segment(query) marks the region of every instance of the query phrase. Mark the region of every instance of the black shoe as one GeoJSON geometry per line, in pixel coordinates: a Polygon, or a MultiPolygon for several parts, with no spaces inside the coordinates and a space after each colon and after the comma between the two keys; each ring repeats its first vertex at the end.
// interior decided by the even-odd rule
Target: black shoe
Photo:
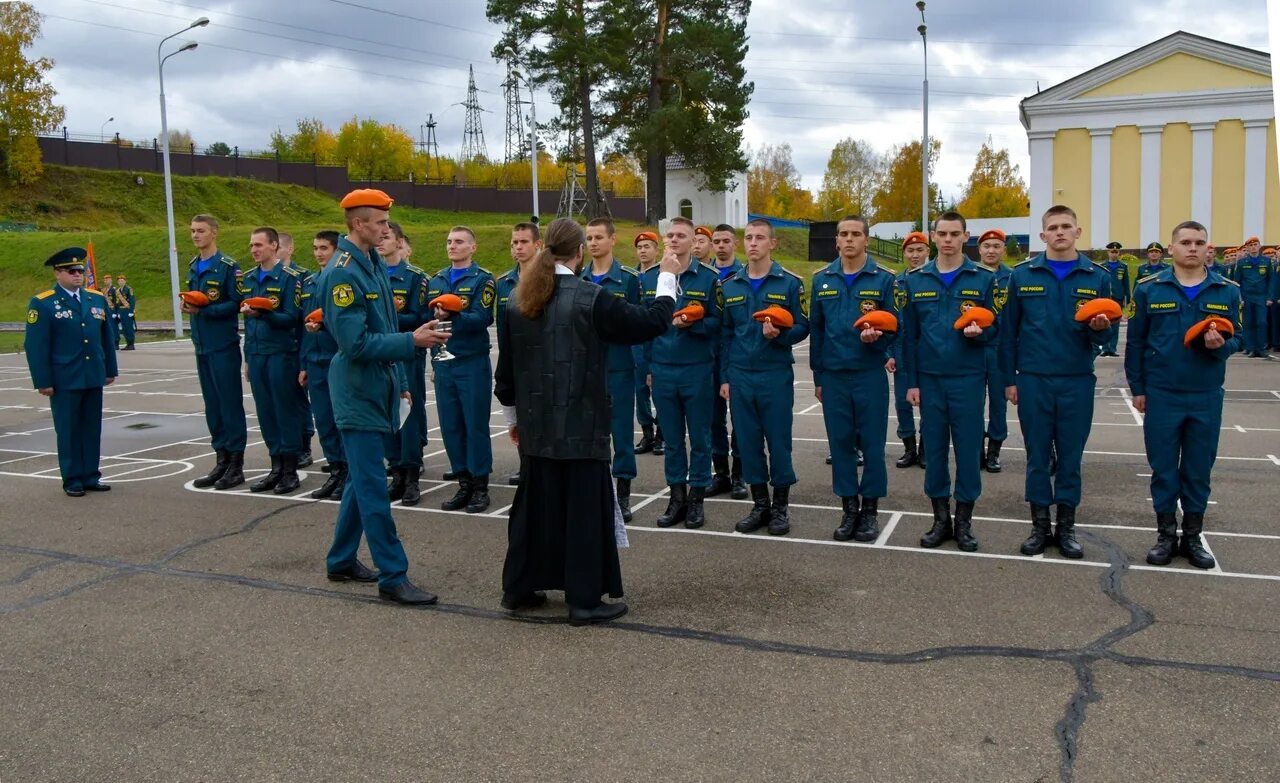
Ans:
{"type": "Polygon", "coordinates": [[[344,463],[335,463],[333,466],[333,472],[339,475],[338,483],[331,496],[331,500],[340,501],[344,493],[346,482],[349,476],[348,466],[344,463]]]}
{"type": "Polygon", "coordinates": [[[791,528],[789,520],[789,486],[773,488],[773,499],[770,511],[770,518],[768,524],[768,531],[770,535],[779,536],[788,534],[791,528]]]}
{"type": "Polygon", "coordinates": [[[967,552],[978,551],[978,540],[972,534],[971,527],[974,504],[970,503],[957,501],[955,506],[954,529],[954,537],[959,550],[967,552]]]}
{"type": "Polygon", "coordinates": [[[421,469],[417,467],[410,467],[402,469],[405,475],[405,483],[400,502],[401,505],[410,507],[415,506],[420,502],[421,496],[421,489],[419,483],[421,469]]]}
{"type": "Polygon", "coordinates": [[[661,428],[660,426],[656,428],[651,453],[656,456],[661,456],[665,454],[665,442],[661,428]]]}
{"type": "Polygon", "coordinates": [[[111,491],[111,486],[100,482],[95,484],[84,485],[83,489],[87,492],[107,492],[111,491]]]}
{"type": "Polygon", "coordinates": [[[342,482],[342,471],[345,466],[340,463],[333,466],[324,484],[318,489],[310,493],[310,497],[317,500],[328,499],[332,496],[342,482]]]}
{"type": "Polygon", "coordinates": [[[459,479],[466,471],[448,471],[442,474],[442,481],[453,481],[459,479]]]}
{"type": "Polygon", "coordinates": [[[442,509],[448,511],[455,511],[465,508],[470,502],[472,491],[472,482],[470,477],[464,471],[459,477],[459,488],[452,497],[441,504],[442,509]]]}
{"type": "Polygon", "coordinates": [[[919,468],[924,469],[926,468],[926,454],[924,448],[923,439],[922,435],[918,437],[917,456],[917,464],[919,468]]]}
{"type": "Polygon", "coordinates": [[[704,500],[707,490],[701,487],[694,487],[689,489],[688,494],[686,513],[684,521],[685,528],[696,529],[703,527],[705,522],[704,500]]]}
{"type": "Polygon", "coordinates": [[[86,494],[84,490],[79,488],[73,488],[69,489],[64,489],[64,493],[70,497],[82,497],[86,494]]]}
{"type": "Polygon", "coordinates": [[[875,541],[881,532],[878,526],[878,498],[864,498],[861,503],[861,507],[858,518],[858,524],[852,538],[856,541],[865,543],[875,541]]]}
{"type": "Polygon", "coordinates": [[[351,581],[365,583],[377,582],[379,574],[365,566],[359,561],[355,560],[352,565],[345,569],[327,572],[328,581],[339,582],[351,581]]]}
{"type": "Polygon", "coordinates": [[[730,474],[731,484],[730,494],[731,498],[738,500],[746,499],[748,496],[748,489],[743,481],[741,463],[739,457],[732,457],[730,474]]]}
{"type": "Polygon", "coordinates": [[[920,538],[920,547],[929,548],[936,548],[946,541],[952,539],[952,522],[950,508],[950,498],[931,498],[934,519],[934,523],[930,530],[920,538]]]}
{"type": "Polygon", "coordinates": [[[855,531],[858,527],[860,507],[858,496],[841,497],[843,513],[841,523],[833,533],[833,538],[838,541],[849,541],[853,539],[855,531]]]}
{"type": "Polygon", "coordinates": [[[488,475],[473,478],[471,496],[466,506],[465,511],[470,514],[482,513],[488,509],[490,505],[490,497],[488,491],[488,475]]]}
{"type": "Polygon", "coordinates": [[[857,466],[861,467],[865,465],[865,460],[864,455],[861,449],[855,449],[857,457],[856,462],[857,466]]]}
{"type": "Polygon", "coordinates": [[[518,469],[517,471],[508,475],[507,480],[507,484],[511,486],[519,486],[521,482],[521,475],[518,469]]]}
{"type": "Polygon", "coordinates": [[[642,429],[642,438],[634,445],[634,450],[637,455],[644,454],[652,452],[655,443],[652,428],[646,427],[642,429]]]}
{"type": "Polygon", "coordinates": [[[987,472],[992,473],[1000,473],[1002,470],[1002,465],[1000,461],[1000,454],[1003,441],[989,440],[984,462],[984,466],[987,472]]]}
{"type": "Polygon", "coordinates": [[[1049,506],[1031,504],[1032,531],[1028,538],[1021,544],[1020,551],[1023,555],[1032,556],[1041,554],[1052,541],[1052,525],[1049,506]]]}
{"type": "Polygon", "coordinates": [[[272,490],[274,494],[281,495],[287,494],[296,490],[300,487],[300,481],[297,471],[297,457],[294,455],[287,455],[282,458],[282,469],[280,478],[277,484],[272,490]]]}
{"type": "Polygon", "coordinates": [[[832,464],[833,459],[831,454],[829,453],[825,458],[825,464],[830,465],[832,464]]]}
{"type": "Polygon", "coordinates": [[[1062,556],[1069,559],[1081,559],[1083,555],[1083,550],[1076,537],[1075,530],[1075,508],[1064,504],[1057,504],[1057,525],[1054,540],[1062,556]]]}
{"type": "Polygon", "coordinates": [[[752,484],[749,491],[753,501],[752,509],[746,517],[735,524],[735,531],[741,533],[751,533],[767,526],[771,518],[769,488],[767,484],[752,484]]]}
{"type": "Polygon", "coordinates": [[[516,612],[541,607],[547,603],[547,597],[544,591],[534,591],[524,595],[512,595],[504,594],[501,600],[501,607],[511,612],[516,612]]]}
{"type": "Polygon", "coordinates": [[[672,527],[684,521],[687,514],[687,484],[670,485],[670,497],[668,505],[663,514],[656,520],[656,525],[661,528],[667,528],[672,527]]]}
{"type": "Polygon", "coordinates": [[[388,487],[388,498],[390,502],[395,502],[401,500],[404,494],[407,482],[407,469],[402,467],[395,467],[392,473],[392,480],[388,487]]]}
{"type": "Polygon", "coordinates": [[[214,484],[214,490],[226,490],[243,484],[245,480],[243,473],[244,452],[229,452],[228,467],[221,477],[214,484]]]}
{"type": "Polygon", "coordinates": [[[1203,526],[1203,513],[1184,512],[1182,526],[1182,536],[1179,542],[1179,554],[1185,558],[1195,567],[1202,569],[1211,569],[1215,567],[1216,562],[1212,555],[1205,549],[1201,537],[1203,526]]]}
{"type": "Polygon", "coordinates": [[[328,474],[332,472],[333,466],[329,463],[327,463],[319,468],[320,472],[328,474]]]}
{"type": "Polygon", "coordinates": [[[1146,562],[1151,565],[1162,566],[1169,565],[1179,548],[1177,519],[1175,513],[1156,513],[1158,537],[1155,546],[1150,549],[1146,556],[1146,562]]]}
{"type": "Polygon", "coordinates": [[[713,474],[711,486],[706,489],[705,496],[712,497],[728,493],[733,488],[729,474],[730,470],[728,455],[713,455],[713,474]]]}
{"type": "Polygon", "coordinates": [[[616,481],[616,497],[622,518],[625,524],[631,522],[633,516],[630,505],[631,483],[631,479],[619,478],[616,481]]]}
{"type": "Polygon", "coordinates": [[[310,449],[310,440],[308,437],[307,441],[307,445],[298,457],[297,462],[297,467],[300,469],[304,469],[311,466],[314,462],[312,453],[310,449]]]}
{"type": "Polygon", "coordinates": [[[277,486],[280,481],[283,470],[283,459],[280,457],[271,457],[271,467],[269,473],[259,479],[250,486],[250,491],[256,493],[272,490],[277,486]]]}
{"type": "Polygon", "coordinates": [[[908,468],[918,463],[919,459],[917,452],[916,438],[913,435],[903,439],[904,453],[896,460],[895,465],[898,468],[908,468]]]}
{"type": "Polygon", "coordinates": [[[212,487],[226,472],[230,459],[230,453],[222,449],[216,449],[216,463],[212,470],[206,475],[195,479],[193,483],[193,487],[202,489],[212,487]]]}
{"type": "Polygon", "coordinates": [[[569,621],[572,626],[583,626],[607,623],[625,615],[629,609],[624,602],[619,601],[615,603],[602,603],[592,609],[586,609],[570,606],[569,611],[569,621]]]}
{"type": "Polygon", "coordinates": [[[407,580],[391,587],[379,587],[379,597],[385,600],[404,605],[429,605],[437,603],[439,596],[424,591],[407,580]]]}
{"type": "Polygon", "coordinates": [[[128,351],[132,351],[136,350],[135,345],[131,343],[127,345],[121,350],[128,351]]]}

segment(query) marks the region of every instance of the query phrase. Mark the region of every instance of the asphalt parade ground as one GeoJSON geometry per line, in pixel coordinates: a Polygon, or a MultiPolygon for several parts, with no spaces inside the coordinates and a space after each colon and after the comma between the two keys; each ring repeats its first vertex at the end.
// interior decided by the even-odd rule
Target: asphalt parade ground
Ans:
{"type": "MultiPolygon", "coordinates": [[[[979,552],[918,548],[931,519],[920,468],[890,469],[890,492],[881,503],[882,536],[871,544],[834,542],[841,506],[831,491],[825,432],[802,345],[797,352],[793,532],[781,538],[732,532],[750,501],[708,500],[706,529],[657,530],[652,523],[666,503],[660,456],[640,455],[629,547],[621,554],[631,613],[610,627],[571,628],[560,595],[525,621],[513,621],[497,606],[515,452],[494,415],[493,507],[479,516],[438,510],[450,492],[434,406],[421,506],[393,509],[415,582],[441,596],[439,606],[412,610],[380,602],[373,585],[336,585],[325,580],[324,560],[338,506],[305,496],[324,480],[317,462],[291,496],[194,490],[190,482],[213,464],[190,344],[148,343],[120,356],[121,376],[105,395],[102,473],[114,491],[73,499],[61,493],[48,402],[32,391],[22,355],[0,358],[0,780],[422,780],[1275,781],[1280,774],[1280,362],[1233,358],[1205,538],[1219,565],[1210,571],[1144,564],[1155,534],[1140,422],[1123,382],[1121,359],[1102,359],[1079,518],[1085,560],[1020,556],[1017,546],[1030,530],[1023,494],[1024,455],[1012,406],[1002,474],[987,475],[974,518],[979,552]]],[[[269,463],[252,417],[245,473],[251,482],[269,463]]]]}

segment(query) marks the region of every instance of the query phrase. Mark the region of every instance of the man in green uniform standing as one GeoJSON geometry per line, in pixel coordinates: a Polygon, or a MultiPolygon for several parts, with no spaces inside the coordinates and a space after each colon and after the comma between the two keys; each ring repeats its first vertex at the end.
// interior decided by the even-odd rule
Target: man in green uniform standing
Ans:
{"type": "MultiPolygon", "coordinates": [[[[982,467],[990,473],[1001,473],[1000,453],[1003,442],[1007,439],[1007,402],[1005,398],[1003,377],[999,369],[998,341],[997,337],[986,344],[988,415],[984,446],[982,450],[982,467]]],[[[981,265],[995,275],[994,297],[997,311],[1002,308],[1008,297],[1008,283],[1012,270],[1004,264],[1007,237],[1001,229],[991,229],[980,235],[978,245],[981,265]]]]}
{"type": "Polygon", "coordinates": [[[1235,264],[1233,279],[1239,286],[1243,301],[1243,327],[1242,332],[1244,351],[1249,358],[1270,358],[1265,349],[1267,342],[1267,304],[1272,285],[1271,260],[1261,254],[1259,237],[1250,237],[1244,244],[1244,254],[1235,264]]]}
{"type": "MultiPolygon", "coordinates": [[[[386,446],[388,465],[393,477],[388,492],[391,500],[400,502],[402,506],[415,506],[420,502],[421,493],[419,481],[424,467],[423,448],[427,441],[426,384],[426,350],[422,349],[416,352],[414,360],[400,367],[408,381],[411,396],[409,416],[397,432],[389,436],[386,446]]],[[[392,292],[400,332],[412,332],[432,318],[427,303],[426,273],[407,261],[408,240],[399,224],[393,221],[389,223],[391,235],[378,245],[392,292]]]]}
{"type": "Polygon", "coordinates": [[[115,303],[120,325],[120,333],[126,343],[122,350],[129,351],[135,350],[136,323],[135,318],[137,300],[132,288],[128,286],[125,274],[119,274],[117,282],[115,303]]]}
{"type": "MultiPolygon", "coordinates": [[[[745,499],[748,493],[742,477],[742,467],[736,434],[730,430],[729,405],[719,394],[719,389],[723,381],[720,374],[717,344],[713,373],[712,456],[713,466],[713,481],[707,492],[708,498],[727,493],[734,499],[745,499]]],[[[737,241],[736,233],[731,225],[719,224],[713,230],[711,242],[712,261],[709,265],[716,271],[722,284],[742,269],[743,265],[735,256],[737,241]]]]}
{"type": "Polygon", "coordinates": [[[1164,257],[1165,249],[1161,243],[1157,242],[1151,242],[1146,249],[1147,261],[1139,266],[1136,275],[1136,279],[1140,280],[1152,274],[1156,274],[1164,270],[1167,266],[1164,261],[1164,257]]]}
{"type": "MultiPolygon", "coordinates": [[[[323,323],[306,320],[300,347],[300,365],[299,384],[309,395],[317,432],[329,475],[324,484],[309,495],[315,499],[341,499],[347,473],[346,460],[339,431],[335,422],[328,378],[330,364],[338,349],[331,332],[323,329],[323,323]]],[[[300,309],[304,318],[322,305],[318,293],[320,276],[327,267],[336,251],[339,236],[336,231],[320,231],[313,239],[313,253],[320,271],[306,279],[303,284],[300,309]]]]}
{"type": "MultiPolygon", "coordinates": [[[[1119,260],[1120,253],[1122,246],[1119,242],[1113,241],[1106,245],[1108,259],[1103,265],[1110,274],[1113,297],[1120,305],[1122,310],[1126,311],[1131,300],[1131,288],[1130,271],[1127,264],[1119,260]]],[[[1113,324],[1112,331],[1106,343],[1102,346],[1100,356],[1107,357],[1118,357],[1118,341],[1120,323],[1113,324]]]]}
{"type": "MultiPolygon", "coordinates": [[[[899,370],[902,359],[902,339],[891,341],[888,347],[888,358],[885,365],[887,371],[895,376],[894,387],[895,413],[897,421],[896,434],[903,444],[904,452],[895,462],[896,467],[905,469],[917,464],[922,468],[926,467],[923,444],[917,437],[914,408],[906,399],[907,387],[899,370]]],[[[906,278],[908,274],[922,267],[929,258],[930,246],[929,238],[925,233],[916,231],[908,234],[903,241],[903,259],[906,267],[895,276],[895,309],[900,312],[905,303],[906,278]]]]}

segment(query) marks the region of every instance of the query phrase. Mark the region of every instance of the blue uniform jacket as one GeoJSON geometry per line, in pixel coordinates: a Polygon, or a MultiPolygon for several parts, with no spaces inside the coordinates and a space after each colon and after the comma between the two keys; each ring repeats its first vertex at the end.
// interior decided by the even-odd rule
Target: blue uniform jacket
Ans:
{"type": "Polygon", "coordinates": [[[1170,268],[1169,264],[1162,261],[1156,264],[1144,263],[1140,264],[1137,270],[1137,278],[1140,282],[1142,279],[1170,268]]]}
{"type": "Polygon", "coordinates": [[[985,346],[999,334],[999,320],[972,339],[953,327],[954,323],[966,309],[975,305],[999,313],[995,303],[995,274],[970,260],[965,260],[949,288],[937,271],[936,260],[931,260],[915,271],[907,274],[904,288],[897,294],[902,313],[902,365],[899,369],[907,388],[918,388],[920,373],[948,376],[986,374],[985,346]]]}
{"type": "MultiPolygon", "coordinates": [[[[717,272],[695,261],[691,261],[689,267],[677,277],[678,293],[674,309],[679,310],[694,302],[703,306],[705,315],[703,319],[685,328],[673,327],[647,344],[645,364],[690,365],[710,365],[714,360],[719,341],[721,315],[720,286],[717,272]]],[[[650,306],[655,298],[660,265],[656,264],[641,275],[641,286],[643,305],[650,306]]]]}
{"type": "Polygon", "coordinates": [[[1001,312],[1000,366],[1005,386],[1014,385],[1016,371],[1053,376],[1092,374],[1094,366],[1095,348],[1107,342],[1111,330],[1093,331],[1088,325],[1074,320],[1075,311],[1088,301],[1097,298],[1111,298],[1111,273],[1082,254],[1078,254],[1075,265],[1060,282],[1042,254],[1016,265],[1009,280],[1008,300],[1001,312]]]}
{"type": "Polygon", "coordinates": [[[116,299],[115,304],[115,309],[121,313],[132,313],[136,308],[136,296],[131,288],[128,285],[115,288],[116,299]]]}
{"type": "Polygon", "coordinates": [[[1240,292],[1245,302],[1252,304],[1259,303],[1265,303],[1270,297],[1272,285],[1272,276],[1271,261],[1265,256],[1247,256],[1237,261],[1234,266],[1233,280],[1239,284],[1240,292]]]}
{"type": "Polygon", "coordinates": [[[1107,261],[1101,264],[1111,276],[1111,282],[1113,294],[1112,298],[1120,304],[1122,308],[1126,307],[1132,298],[1131,290],[1130,273],[1128,266],[1120,261],[1113,262],[1107,261]]]}
{"type": "Polygon", "coordinates": [[[56,391],[104,387],[106,378],[117,377],[116,342],[112,337],[108,319],[106,297],[93,289],[81,288],[79,302],[58,285],[33,297],[29,303],[24,341],[24,348],[34,388],[52,388],[56,391]]]}
{"type": "Polygon", "coordinates": [[[723,308],[720,332],[719,363],[722,381],[729,368],[757,371],[794,364],[793,346],[803,341],[810,333],[808,301],[803,280],[774,261],[758,289],[753,289],[747,266],[721,283],[723,308]],[[755,312],[775,305],[787,310],[794,318],[794,326],[779,329],[780,334],[770,341],[763,336],[761,323],[752,318],[755,312]]]}
{"type": "Polygon", "coordinates": [[[397,314],[397,321],[400,331],[411,332],[434,318],[432,308],[427,307],[428,297],[427,276],[424,271],[402,259],[395,267],[386,267],[397,314]]]}
{"type": "Polygon", "coordinates": [[[428,303],[442,294],[453,293],[459,296],[464,304],[463,312],[451,316],[453,331],[448,343],[448,351],[460,359],[489,354],[491,345],[488,330],[494,319],[493,311],[496,298],[496,286],[493,276],[473,262],[454,284],[449,283],[451,266],[447,266],[428,281],[426,299],[428,303]]]}
{"type": "Polygon", "coordinates": [[[886,353],[896,340],[897,332],[886,332],[872,344],[862,343],[860,331],[854,328],[854,323],[866,313],[875,310],[889,311],[896,317],[900,317],[895,299],[895,273],[879,266],[869,256],[864,268],[851,284],[846,284],[841,260],[837,259],[813,276],[810,295],[810,366],[813,372],[815,386],[824,386],[823,373],[827,371],[851,371],[883,368],[886,353]]]}
{"type": "Polygon", "coordinates": [[[519,282],[519,264],[499,277],[495,282],[496,291],[495,322],[500,333],[506,318],[506,309],[519,282]]]}
{"type": "MultiPolygon", "coordinates": [[[[639,274],[634,269],[624,266],[614,259],[608,271],[598,284],[610,294],[632,305],[640,305],[640,291],[639,274]]],[[[612,371],[632,371],[636,367],[632,346],[620,344],[610,344],[607,349],[607,370],[612,371]]],[[[583,280],[594,282],[591,265],[587,262],[581,276],[583,280]]]]}
{"type": "Polygon", "coordinates": [[[197,313],[190,316],[191,337],[197,354],[205,354],[238,346],[240,341],[239,330],[239,313],[242,296],[239,289],[241,272],[236,262],[219,251],[207,260],[207,270],[199,272],[200,261],[199,257],[194,258],[189,265],[186,290],[204,292],[211,302],[197,313]]]}
{"type": "MultiPolygon", "coordinates": [[[[323,364],[330,362],[338,349],[337,343],[330,331],[323,327],[315,333],[303,331],[300,347],[300,357],[302,361],[323,364]]],[[[302,283],[301,304],[298,312],[304,318],[308,314],[322,305],[318,292],[320,273],[315,273],[302,283]]]]}
{"type": "Polygon", "coordinates": [[[1129,323],[1126,345],[1125,372],[1133,395],[1145,395],[1149,387],[1172,391],[1198,392],[1214,390],[1224,385],[1226,360],[1241,347],[1241,297],[1238,285],[1212,272],[1197,297],[1190,301],[1171,268],[1153,277],[1140,281],[1134,292],[1135,312],[1129,323]],[[1184,347],[1184,335],[1191,326],[1211,315],[1225,318],[1233,322],[1234,332],[1219,349],[1209,350],[1194,342],[1190,348],[1184,347]]]}
{"type": "Polygon", "coordinates": [[[278,261],[272,269],[264,273],[256,267],[241,276],[241,293],[245,298],[258,296],[270,298],[275,308],[268,312],[262,312],[257,318],[245,317],[245,342],[244,349],[246,355],[272,355],[294,353],[298,352],[298,330],[301,293],[299,273],[278,261]]]}

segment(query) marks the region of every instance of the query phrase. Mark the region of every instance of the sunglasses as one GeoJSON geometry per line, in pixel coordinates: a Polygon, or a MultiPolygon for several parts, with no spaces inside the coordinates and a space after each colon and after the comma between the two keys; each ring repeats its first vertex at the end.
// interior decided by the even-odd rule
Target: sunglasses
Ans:
{"type": "Polygon", "coordinates": [[[86,271],[82,268],[74,268],[70,269],[63,270],[70,274],[84,274],[86,271]]]}

